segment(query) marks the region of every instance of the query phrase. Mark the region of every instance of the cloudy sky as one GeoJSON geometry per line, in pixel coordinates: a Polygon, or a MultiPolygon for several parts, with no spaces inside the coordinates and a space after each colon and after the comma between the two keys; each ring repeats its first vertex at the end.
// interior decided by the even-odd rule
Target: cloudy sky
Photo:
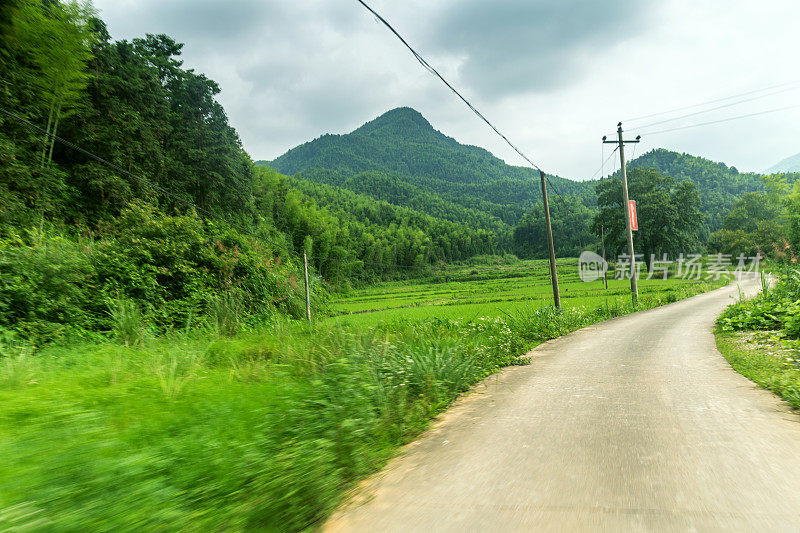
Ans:
{"type": "MultiPolygon", "coordinates": [[[[643,129],[638,153],[660,146],[725,162],[743,170],[759,171],[800,150],[800,108],[707,126],[662,133],[657,131],[800,104],[799,41],[800,2],[796,0],[546,0],[368,0],[402,35],[515,143],[546,171],[576,179],[591,178],[601,164],[601,136],[613,133],[620,119],[634,137],[638,126],[705,109],[701,107],[637,121],[632,118],[771,87],[776,88],[708,106],[712,108],[750,98],[741,104],[643,129]]],[[[485,147],[511,164],[523,164],[520,158],[431,75],[425,71],[395,37],[355,0],[94,0],[113,37],[128,39],[150,33],[166,33],[185,44],[184,63],[221,83],[220,99],[253,159],[273,159],[290,148],[326,133],[346,133],[391,108],[408,105],[420,111],[438,129],[462,142],[485,147]]]]}

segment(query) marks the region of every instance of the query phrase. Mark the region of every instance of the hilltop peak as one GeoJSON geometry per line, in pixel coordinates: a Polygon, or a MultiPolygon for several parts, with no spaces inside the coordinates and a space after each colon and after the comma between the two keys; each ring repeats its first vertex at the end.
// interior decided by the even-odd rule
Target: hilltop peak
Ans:
{"type": "Polygon", "coordinates": [[[438,133],[419,111],[409,107],[400,107],[388,111],[352,132],[353,134],[364,135],[400,135],[406,137],[410,137],[426,136],[432,133],[438,133]]]}

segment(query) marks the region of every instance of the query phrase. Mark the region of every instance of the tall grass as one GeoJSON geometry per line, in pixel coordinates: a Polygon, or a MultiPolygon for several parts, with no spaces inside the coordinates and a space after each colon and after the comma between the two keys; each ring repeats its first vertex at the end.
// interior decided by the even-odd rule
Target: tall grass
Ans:
{"type": "Polygon", "coordinates": [[[23,505],[31,515],[57,529],[300,530],[308,527],[334,506],[345,487],[377,468],[463,390],[504,364],[492,355],[488,330],[463,343],[464,325],[442,324],[401,325],[396,329],[309,331],[297,326],[288,332],[259,331],[245,347],[226,337],[149,340],[136,347],[106,346],[87,363],[81,361],[89,347],[41,354],[48,366],[39,384],[17,378],[19,371],[1,366],[0,399],[5,408],[0,420],[0,508],[23,505]],[[281,356],[272,356],[274,345],[283,347],[281,356]]]}
{"type": "Polygon", "coordinates": [[[771,279],[765,271],[760,271],[761,293],[766,295],[770,291],[771,287],[771,279]]]}
{"type": "MultiPolygon", "coordinates": [[[[530,346],[631,308],[609,303],[602,310],[534,308],[505,317],[478,317],[473,320],[403,321],[364,328],[279,323],[271,328],[228,336],[222,326],[215,333],[181,332],[162,338],[128,336],[124,344],[52,346],[31,360],[4,358],[0,367],[0,518],[6,527],[35,530],[300,531],[314,526],[340,502],[345,490],[380,466],[471,385],[502,367],[525,362],[522,357],[530,346]]],[[[142,332],[142,317],[118,331],[142,332]]]]}
{"type": "Polygon", "coordinates": [[[146,327],[145,318],[138,304],[131,300],[123,298],[118,298],[108,301],[108,311],[111,319],[112,329],[112,333],[116,340],[129,347],[139,345],[144,341],[146,327]]]}
{"type": "Polygon", "coordinates": [[[12,388],[33,383],[35,378],[33,352],[33,346],[19,338],[14,332],[0,328],[0,384],[12,388]]]}
{"type": "Polygon", "coordinates": [[[241,303],[233,291],[224,291],[209,298],[208,305],[208,317],[211,327],[217,334],[227,336],[233,336],[240,331],[241,303]]]}

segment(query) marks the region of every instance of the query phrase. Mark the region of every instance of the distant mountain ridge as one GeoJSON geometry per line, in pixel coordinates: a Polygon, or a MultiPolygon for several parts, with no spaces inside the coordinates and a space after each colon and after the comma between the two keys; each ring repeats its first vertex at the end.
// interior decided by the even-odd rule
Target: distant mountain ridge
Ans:
{"type": "MultiPolygon", "coordinates": [[[[266,164],[281,173],[336,187],[445,220],[462,223],[498,234],[501,242],[541,198],[538,170],[509,165],[483,148],[463,144],[435,129],[421,113],[409,107],[399,107],[385,113],[349,133],[340,135],[326,134],[296,147],[266,164]]],[[[716,231],[732,206],[744,193],[764,190],[765,185],[759,174],[739,172],[736,168],[700,157],[658,148],[628,162],[629,169],[652,168],[681,180],[691,180],[697,187],[709,232],[716,231]]],[[[596,209],[596,180],[582,182],[552,176],[551,202],[571,204],[570,209],[596,209]]]]}
{"type": "MultiPolygon", "coordinates": [[[[461,206],[452,213],[464,208],[480,212],[492,218],[501,219],[505,225],[513,225],[541,198],[538,170],[508,165],[483,148],[462,144],[438,131],[416,110],[403,106],[387,112],[350,133],[342,135],[327,134],[294,148],[267,164],[281,173],[292,175],[300,173],[305,178],[345,188],[399,205],[405,205],[411,198],[422,210],[425,197],[438,206],[448,204],[461,206]]],[[[591,204],[594,196],[592,185],[554,177],[550,177],[560,192],[579,195],[591,204]]]]}
{"type": "Polygon", "coordinates": [[[791,173],[800,172],[800,152],[783,160],[766,170],[765,173],[769,174],[790,172],[791,173]]]}

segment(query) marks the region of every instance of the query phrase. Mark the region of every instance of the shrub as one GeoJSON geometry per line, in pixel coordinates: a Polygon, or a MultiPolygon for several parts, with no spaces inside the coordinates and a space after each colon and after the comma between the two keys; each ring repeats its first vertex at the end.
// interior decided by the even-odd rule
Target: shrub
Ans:
{"type": "Polygon", "coordinates": [[[749,300],[740,298],[738,302],[728,307],[717,320],[717,324],[722,331],[749,330],[780,330],[782,335],[792,338],[800,338],[800,272],[793,269],[786,269],[781,275],[778,282],[774,288],[770,287],[769,279],[763,275],[761,280],[764,290],[755,297],[749,300]]]}
{"type": "Polygon", "coordinates": [[[92,260],[92,250],[51,230],[43,231],[36,229],[0,242],[0,326],[13,329],[38,343],[62,336],[68,325],[80,328],[96,328],[103,322],[99,312],[101,304],[96,299],[98,292],[98,281],[92,260]]]}
{"type": "Polygon", "coordinates": [[[137,346],[143,343],[145,331],[145,320],[139,306],[136,302],[122,298],[109,300],[108,305],[111,318],[111,323],[112,333],[115,339],[126,346],[137,346]]]}
{"type": "MultiPolygon", "coordinates": [[[[108,331],[123,343],[138,344],[144,327],[143,310],[147,310],[148,322],[157,331],[185,327],[195,317],[207,315],[213,328],[225,335],[233,335],[242,328],[273,321],[277,313],[299,318],[305,314],[304,293],[299,266],[283,260],[254,239],[219,223],[205,222],[194,214],[169,216],[150,205],[137,203],[124,210],[101,238],[70,237],[49,227],[0,240],[0,327],[10,328],[40,344],[61,337],[71,330],[108,331]]],[[[327,291],[316,279],[311,300],[316,312],[323,311],[327,304],[327,291]]]]}

